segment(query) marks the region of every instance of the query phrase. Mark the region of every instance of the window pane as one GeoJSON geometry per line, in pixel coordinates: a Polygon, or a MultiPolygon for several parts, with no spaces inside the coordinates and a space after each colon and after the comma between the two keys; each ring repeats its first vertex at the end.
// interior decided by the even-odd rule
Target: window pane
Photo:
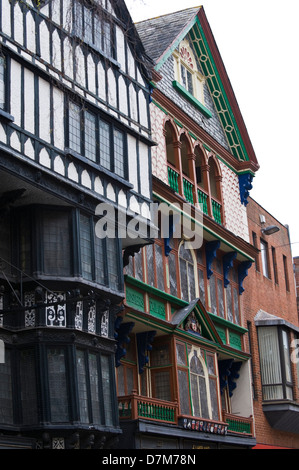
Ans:
{"type": "Polygon", "coordinates": [[[80,107],[71,102],[70,101],[69,108],[69,147],[79,153],[81,153],[81,118],[80,107]]]}
{"type": "Polygon", "coordinates": [[[66,379],[65,358],[64,350],[60,349],[48,349],[48,370],[49,392],[50,399],[51,421],[54,422],[64,422],[69,420],[68,406],[67,389],[66,379]]]}
{"type": "Polygon", "coordinates": [[[92,44],[93,42],[93,33],[92,35],[93,27],[93,22],[92,11],[89,9],[85,7],[83,7],[84,11],[84,39],[86,43],[92,44]]]}
{"type": "Polygon", "coordinates": [[[223,287],[223,283],[221,279],[217,279],[218,298],[219,310],[219,317],[220,315],[223,319],[224,317],[224,296],[223,287]]]}
{"type": "Polygon", "coordinates": [[[236,324],[240,325],[240,318],[239,303],[239,299],[238,290],[235,288],[233,288],[234,307],[235,321],[236,324]]]}
{"type": "Polygon", "coordinates": [[[269,277],[268,266],[268,247],[267,243],[262,240],[261,241],[261,255],[262,263],[263,273],[265,277],[269,277]]]}
{"type": "Polygon", "coordinates": [[[176,296],[178,295],[177,288],[177,279],[176,262],[176,258],[174,254],[172,253],[170,253],[168,258],[169,270],[170,293],[170,295],[176,296]]]}
{"type": "Polygon", "coordinates": [[[181,290],[181,298],[186,301],[189,301],[188,280],[187,277],[187,264],[185,260],[180,259],[180,270],[181,290]]]}
{"type": "Polygon", "coordinates": [[[193,410],[193,415],[197,417],[201,417],[200,403],[199,400],[199,392],[197,380],[197,376],[193,374],[192,373],[190,377],[191,383],[191,391],[193,410]]]}
{"type": "Polygon", "coordinates": [[[288,336],[287,332],[283,330],[282,333],[283,352],[284,358],[285,367],[286,381],[288,382],[292,382],[291,368],[290,359],[289,343],[288,336]]]}
{"type": "Polygon", "coordinates": [[[210,284],[210,292],[211,306],[211,310],[213,314],[217,315],[217,302],[216,291],[215,276],[212,275],[209,282],[210,284]]]}
{"type": "Polygon", "coordinates": [[[100,138],[100,164],[104,167],[110,170],[111,168],[111,154],[110,133],[110,128],[109,124],[105,122],[100,120],[99,124],[100,138]]]}
{"type": "Polygon", "coordinates": [[[108,356],[101,356],[102,381],[103,387],[103,401],[105,405],[104,407],[105,411],[105,425],[113,425],[112,404],[112,391],[111,387],[112,383],[110,369],[110,362],[108,356]]]}
{"type": "Polygon", "coordinates": [[[92,418],[93,423],[97,424],[101,424],[100,410],[99,389],[98,369],[97,358],[98,357],[94,354],[89,353],[89,368],[91,399],[92,412],[93,420],[92,418]]]}
{"type": "Polygon", "coordinates": [[[124,155],[124,136],[123,132],[120,131],[115,129],[114,132],[114,170],[116,174],[124,178],[125,176],[124,155]]]}
{"type": "Polygon", "coordinates": [[[217,420],[219,420],[218,399],[217,387],[217,383],[216,379],[210,378],[209,382],[210,388],[211,405],[212,409],[212,419],[217,420]]]}
{"type": "Polygon", "coordinates": [[[146,248],[147,269],[148,283],[148,285],[153,286],[155,286],[154,267],[153,254],[153,245],[148,245],[146,248]]]}
{"type": "Polygon", "coordinates": [[[198,380],[198,384],[200,396],[201,414],[202,417],[208,419],[210,418],[209,413],[208,404],[207,393],[206,382],[205,377],[199,375],[198,380]]]}
{"type": "Polygon", "coordinates": [[[200,268],[198,271],[199,285],[200,299],[203,305],[205,306],[205,285],[204,274],[202,270],[200,268]]]}
{"type": "Polygon", "coordinates": [[[116,369],[117,373],[117,388],[118,396],[122,396],[126,395],[125,388],[124,377],[125,369],[125,368],[122,364],[116,369]]]}
{"type": "Polygon", "coordinates": [[[23,424],[27,425],[37,423],[38,419],[37,404],[36,381],[35,366],[35,356],[33,350],[25,350],[21,351],[20,358],[20,370],[21,392],[22,410],[23,424]]]}
{"type": "Polygon", "coordinates": [[[162,345],[158,345],[152,350],[151,355],[151,367],[153,367],[169,365],[170,361],[169,346],[168,344],[164,344],[162,345]]]}
{"type": "Polygon", "coordinates": [[[186,351],[185,346],[184,344],[176,343],[176,349],[177,361],[178,365],[186,365],[186,351]]]}
{"type": "Polygon", "coordinates": [[[164,291],[164,277],[163,260],[162,247],[159,245],[155,245],[156,268],[157,282],[157,288],[163,291],[164,291]]]}
{"type": "Polygon", "coordinates": [[[161,399],[162,400],[171,401],[170,380],[170,375],[169,371],[164,371],[162,372],[156,372],[154,373],[155,381],[155,398],[161,399]]]}
{"type": "Polygon", "coordinates": [[[106,238],[107,246],[107,254],[108,270],[109,282],[109,286],[114,289],[117,290],[119,289],[119,284],[118,261],[118,239],[114,238],[106,238]]]}
{"type": "Polygon", "coordinates": [[[44,272],[50,275],[52,274],[65,276],[70,275],[71,268],[70,247],[69,221],[68,214],[64,212],[52,211],[43,211],[43,228],[44,250],[44,272]]]}
{"type": "Polygon", "coordinates": [[[86,377],[86,371],[85,358],[84,351],[77,350],[76,358],[77,362],[77,371],[78,389],[79,405],[80,421],[83,423],[89,423],[88,406],[87,388],[86,377]]]}
{"type": "Polygon", "coordinates": [[[188,275],[189,293],[189,299],[190,301],[195,299],[196,297],[195,285],[194,268],[193,264],[188,263],[188,275]]]}
{"type": "Polygon", "coordinates": [[[96,119],[94,115],[90,113],[86,112],[85,113],[85,124],[84,128],[85,138],[85,156],[89,159],[93,161],[96,161],[96,119]]]}
{"type": "Polygon", "coordinates": [[[81,214],[80,217],[80,242],[81,262],[82,276],[86,279],[92,280],[92,253],[91,236],[90,221],[89,217],[85,216],[81,214]]]}
{"type": "Polygon", "coordinates": [[[101,284],[105,284],[105,276],[104,255],[104,249],[103,245],[104,241],[105,240],[101,239],[95,235],[94,239],[95,241],[94,246],[95,244],[95,267],[96,281],[101,284]]]}
{"type": "Polygon", "coordinates": [[[109,56],[113,55],[112,54],[111,39],[111,23],[107,21],[104,20],[102,25],[103,43],[103,51],[109,56]]]}
{"type": "Polygon", "coordinates": [[[13,424],[13,416],[12,393],[12,389],[11,366],[11,357],[10,350],[6,349],[5,352],[5,364],[0,363],[0,424],[13,424]]]}
{"type": "Polygon", "coordinates": [[[0,57],[0,108],[3,109],[4,109],[5,105],[5,59],[2,57],[0,57]]]}
{"type": "Polygon", "coordinates": [[[178,380],[179,388],[180,404],[180,408],[181,414],[186,415],[190,415],[191,413],[190,407],[189,392],[189,388],[188,383],[189,385],[188,375],[187,371],[179,370],[178,371],[178,380]]]}
{"type": "Polygon", "coordinates": [[[229,285],[226,290],[226,295],[227,313],[227,319],[231,322],[233,322],[233,310],[232,299],[232,295],[231,286],[229,285]]]}
{"type": "MultiPolygon", "coordinates": [[[[260,358],[261,368],[261,376],[263,385],[281,384],[282,382],[281,365],[280,360],[278,336],[278,332],[276,327],[267,327],[261,328],[258,329],[258,338],[260,358]]],[[[264,399],[274,399],[283,398],[282,387],[277,387],[273,386],[271,387],[263,387],[264,399]]]]}

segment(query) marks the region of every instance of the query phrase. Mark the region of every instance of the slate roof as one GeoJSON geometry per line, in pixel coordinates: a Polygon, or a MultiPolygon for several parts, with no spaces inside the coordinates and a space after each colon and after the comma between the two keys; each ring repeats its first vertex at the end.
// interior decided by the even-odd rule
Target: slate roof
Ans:
{"type": "Polygon", "coordinates": [[[157,62],[162,55],[174,41],[177,37],[197,14],[200,8],[201,7],[194,7],[187,9],[139,22],[135,24],[138,33],[143,43],[147,55],[157,62]]]}

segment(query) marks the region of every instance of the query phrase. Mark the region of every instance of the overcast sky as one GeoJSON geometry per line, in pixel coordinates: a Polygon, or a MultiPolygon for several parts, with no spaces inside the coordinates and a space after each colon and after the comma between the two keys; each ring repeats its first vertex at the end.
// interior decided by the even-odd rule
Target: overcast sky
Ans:
{"type": "Polygon", "coordinates": [[[194,0],[125,0],[134,22],[201,5],[205,11],[233,88],[260,166],[253,183],[254,187],[250,194],[256,201],[282,224],[289,225],[293,256],[299,256],[299,212],[298,208],[299,154],[298,138],[299,134],[299,94],[298,90],[299,74],[299,0],[286,0],[282,2],[274,0],[204,0],[201,4],[194,0]]]}

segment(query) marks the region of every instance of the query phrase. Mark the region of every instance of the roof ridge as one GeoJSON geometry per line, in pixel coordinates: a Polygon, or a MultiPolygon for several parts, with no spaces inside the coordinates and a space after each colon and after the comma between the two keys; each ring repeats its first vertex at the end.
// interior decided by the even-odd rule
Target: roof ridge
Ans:
{"type": "Polygon", "coordinates": [[[187,8],[172,12],[167,13],[153,17],[145,19],[145,20],[138,21],[134,23],[135,25],[143,23],[147,21],[158,20],[156,19],[162,18],[167,16],[176,14],[177,13],[186,12],[186,11],[195,9],[198,10],[203,7],[201,6],[203,5],[198,5],[200,6],[196,6],[187,8]]]}

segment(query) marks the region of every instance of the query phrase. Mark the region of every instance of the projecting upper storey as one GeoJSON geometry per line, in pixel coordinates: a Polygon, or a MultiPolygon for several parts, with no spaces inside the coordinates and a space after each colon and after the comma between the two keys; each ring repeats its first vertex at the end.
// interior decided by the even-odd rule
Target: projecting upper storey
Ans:
{"type": "Polygon", "coordinates": [[[153,106],[151,106],[152,136],[157,143],[156,147],[152,149],[152,167],[153,175],[168,185],[190,203],[203,203],[203,212],[237,235],[248,240],[246,212],[247,197],[252,186],[252,179],[259,166],[239,108],[233,91],[203,8],[196,7],[137,23],[136,27],[147,53],[156,63],[153,75],[153,106]]]}
{"type": "Polygon", "coordinates": [[[112,0],[91,1],[51,0],[22,1],[1,0],[0,36],[1,49],[0,70],[0,139],[1,147],[21,154],[23,160],[36,163],[42,171],[54,172],[57,178],[91,196],[127,206],[135,212],[148,214],[151,195],[150,186],[150,148],[152,144],[151,138],[149,112],[149,70],[143,47],[124,2],[112,0]]]}

